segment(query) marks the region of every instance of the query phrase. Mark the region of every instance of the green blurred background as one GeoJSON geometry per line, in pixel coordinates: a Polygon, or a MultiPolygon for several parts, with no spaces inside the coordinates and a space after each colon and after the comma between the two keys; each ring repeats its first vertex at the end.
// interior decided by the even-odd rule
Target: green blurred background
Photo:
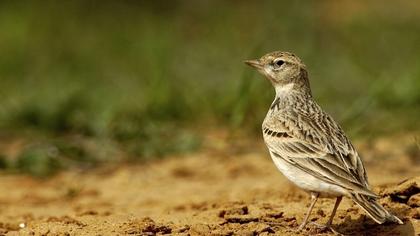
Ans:
{"type": "Polygon", "coordinates": [[[225,1],[217,0],[169,1],[1,1],[0,7],[0,166],[8,171],[24,172],[44,176],[70,166],[89,167],[105,162],[145,160],[180,153],[199,151],[208,133],[223,130],[231,134],[240,133],[259,140],[260,125],[274,94],[270,84],[254,71],[243,64],[243,60],[256,58],[270,51],[279,50],[290,51],[300,56],[309,69],[313,93],[320,104],[339,121],[350,136],[354,138],[418,131],[420,123],[420,3],[413,1],[225,1]]]}

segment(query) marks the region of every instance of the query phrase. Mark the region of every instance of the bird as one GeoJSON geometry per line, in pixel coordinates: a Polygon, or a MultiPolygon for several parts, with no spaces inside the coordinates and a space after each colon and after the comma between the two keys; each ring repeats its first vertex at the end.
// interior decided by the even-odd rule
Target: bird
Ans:
{"type": "Polygon", "coordinates": [[[246,64],[256,69],[270,81],[275,90],[275,97],[262,124],[262,130],[264,141],[271,157],[276,166],[284,176],[297,186],[310,194],[311,202],[304,218],[297,231],[301,231],[307,226],[309,218],[318,198],[336,198],[335,204],[327,223],[319,226],[332,230],[333,219],[344,196],[351,199],[367,213],[378,225],[386,222],[403,223],[399,218],[388,211],[376,201],[380,197],[372,191],[369,185],[366,171],[360,156],[340,126],[330,115],[323,111],[319,104],[315,101],[312,95],[307,68],[300,58],[290,52],[274,51],[254,60],[245,60],[246,64]]]}

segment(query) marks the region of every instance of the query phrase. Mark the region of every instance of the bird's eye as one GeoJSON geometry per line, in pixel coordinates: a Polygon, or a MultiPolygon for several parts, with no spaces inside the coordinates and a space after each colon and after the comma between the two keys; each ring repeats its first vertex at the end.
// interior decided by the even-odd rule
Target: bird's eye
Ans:
{"type": "Polygon", "coordinates": [[[276,60],[275,59],[274,64],[279,67],[285,63],[283,60],[276,60]]]}

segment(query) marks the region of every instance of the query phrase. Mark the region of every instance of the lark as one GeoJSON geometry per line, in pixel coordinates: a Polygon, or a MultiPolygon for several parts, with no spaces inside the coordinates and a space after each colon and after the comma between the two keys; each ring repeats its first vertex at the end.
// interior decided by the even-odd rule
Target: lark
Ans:
{"type": "Polygon", "coordinates": [[[341,127],[317,104],[312,95],[306,67],[300,59],[292,53],[276,51],[265,55],[256,60],[248,60],[244,62],[255,68],[269,80],[274,87],[276,95],[262,124],[263,137],[272,159],[276,166],[289,180],[302,189],[310,193],[312,200],[303,222],[299,226],[298,231],[305,228],[312,210],[318,198],[323,197],[337,198],[328,221],[323,227],[333,230],[331,226],[338,207],[343,197],[349,197],[358,205],[375,221],[380,224],[387,222],[393,222],[403,224],[401,220],[389,212],[377,202],[378,196],[370,189],[365,168],[359,155],[341,127]]]}

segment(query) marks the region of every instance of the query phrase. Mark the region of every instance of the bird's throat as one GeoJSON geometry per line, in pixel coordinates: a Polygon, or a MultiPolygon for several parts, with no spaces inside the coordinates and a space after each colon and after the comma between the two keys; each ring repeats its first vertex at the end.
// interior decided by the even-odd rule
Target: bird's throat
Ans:
{"type": "Polygon", "coordinates": [[[286,96],[292,92],[293,91],[294,83],[289,83],[285,85],[276,85],[275,88],[276,93],[276,97],[280,98],[286,96]]]}

